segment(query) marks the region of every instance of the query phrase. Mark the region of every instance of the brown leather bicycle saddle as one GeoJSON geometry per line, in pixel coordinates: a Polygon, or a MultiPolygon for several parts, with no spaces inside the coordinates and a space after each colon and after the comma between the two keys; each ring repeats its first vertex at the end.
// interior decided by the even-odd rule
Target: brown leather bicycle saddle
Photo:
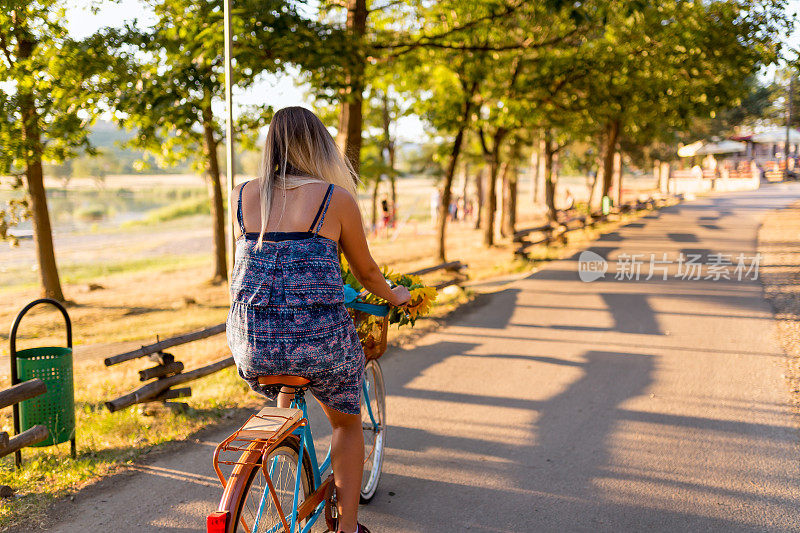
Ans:
{"type": "Polygon", "coordinates": [[[271,386],[277,385],[296,388],[305,387],[310,384],[310,380],[301,376],[283,375],[270,375],[268,376],[262,376],[258,377],[258,382],[260,385],[271,386]]]}

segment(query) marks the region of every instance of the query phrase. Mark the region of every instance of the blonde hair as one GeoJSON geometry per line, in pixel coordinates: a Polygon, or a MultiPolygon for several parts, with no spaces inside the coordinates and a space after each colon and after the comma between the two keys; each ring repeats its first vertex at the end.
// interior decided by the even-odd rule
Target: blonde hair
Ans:
{"type": "Polygon", "coordinates": [[[312,112],[302,107],[294,106],[284,108],[276,112],[270,124],[266,139],[258,182],[260,193],[261,215],[261,228],[256,248],[260,250],[269,219],[274,190],[295,188],[307,183],[318,182],[332,183],[345,189],[355,196],[359,179],[348,159],[342,155],[330,134],[318,117],[312,112]]]}

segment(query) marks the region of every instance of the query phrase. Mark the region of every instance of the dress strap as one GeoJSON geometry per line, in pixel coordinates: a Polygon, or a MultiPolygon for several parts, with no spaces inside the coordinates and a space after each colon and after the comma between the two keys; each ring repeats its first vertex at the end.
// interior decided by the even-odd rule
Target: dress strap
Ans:
{"type": "Polygon", "coordinates": [[[325,215],[328,209],[334,187],[331,183],[328,188],[314,220],[311,225],[309,231],[313,231],[313,234],[316,236],[319,232],[324,222],[325,215]],[[317,220],[320,222],[317,225],[317,220]]]}
{"type": "Polygon", "coordinates": [[[237,215],[237,219],[242,235],[246,234],[243,220],[242,205],[242,193],[244,188],[249,182],[248,180],[240,187],[238,200],[237,215]]]}

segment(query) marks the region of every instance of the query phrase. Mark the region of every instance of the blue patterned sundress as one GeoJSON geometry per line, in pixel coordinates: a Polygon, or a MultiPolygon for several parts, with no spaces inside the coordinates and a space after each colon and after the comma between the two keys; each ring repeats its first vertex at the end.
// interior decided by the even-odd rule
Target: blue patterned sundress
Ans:
{"type": "Polygon", "coordinates": [[[360,398],[364,369],[364,354],[353,323],[344,305],[344,293],[336,242],[319,235],[331,198],[334,186],[330,184],[308,232],[267,232],[261,250],[255,249],[259,233],[246,233],[242,213],[242,192],[246,183],[239,190],[237,218],[242,234],[236,241],[236,253],[231,282],[231,306],[227,319],[227,340],[240,376],[257,392],[274,400],[279,387],[259,385],[257,377],[267,375],[295,375],[310,379],[309,389],[316,398],[333,409],[350,414],[360,414],[360,398]]]}

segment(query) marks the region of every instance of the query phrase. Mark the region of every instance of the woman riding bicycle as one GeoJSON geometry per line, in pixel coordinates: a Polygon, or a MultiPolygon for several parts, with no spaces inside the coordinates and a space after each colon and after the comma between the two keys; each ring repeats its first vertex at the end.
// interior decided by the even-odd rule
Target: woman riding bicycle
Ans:
{"type": "Polygon", "coordinates": [[[345,307],[337,246],[341,247],[355,276],[367,290],[395,305],[405,304],[411,296],[405,286],[390,288],[369,251],[355,194],[358,179],[347,159],[342,156],[324,125],[312,112],[300,107],[288,107],[276,112],[268,130],[260,177],[235,188],[229,206],[237,215],[236,255],[231,284],[231,307],[227,322],[228,343],[241,377],[257,392],[277,400],[280,407],[289,407],[290,393],[259,385],[259,375],[296,375],[310,379],[309,389],[322,406],[332,426],[331,452],[339,519],[337,533],[369,532],[356,522],[363,465],[364,446],[360,410],[361,384],[364,372],[364,355],[354,325],[345,307]]]}

